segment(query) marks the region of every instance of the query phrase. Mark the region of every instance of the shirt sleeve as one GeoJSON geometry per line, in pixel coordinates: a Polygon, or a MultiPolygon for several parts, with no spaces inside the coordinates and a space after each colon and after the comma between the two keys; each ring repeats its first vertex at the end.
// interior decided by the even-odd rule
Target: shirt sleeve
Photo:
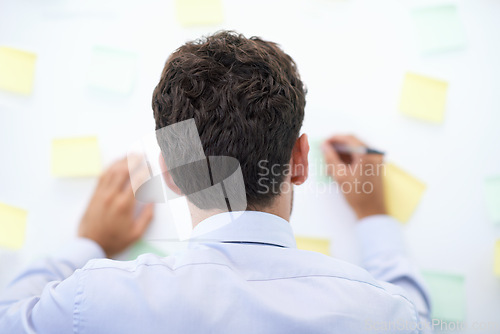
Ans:
{"type": "Polygon", "coordinates": [[[90,259],[106,257],[104,252],[98,244],[91,240],[83,238],[78,238],[61,252],[56,255],[35,263],[29,267],[14,279],[0,295],[0,333],[68,333],[73,332],[74,319],[73,315],[75,302],[79,294],[79,287],[80,273],[77,269],[83,267],[90,259]]]}
{"type": "Polygon", "coordinates": [[[377,280],[393,284],[403,289],[406,295],[414,305],[419,315],[419,325],[423,332],[430,332],[431,323],[430,314],[431,307],[429,295],[419,271],[406,254],[401,229],[400,224],[391,217],[387,215],[375,215],[361,219],[356,226],[356,232],[361,245],[361,252],[362,266],[377,280]]]}

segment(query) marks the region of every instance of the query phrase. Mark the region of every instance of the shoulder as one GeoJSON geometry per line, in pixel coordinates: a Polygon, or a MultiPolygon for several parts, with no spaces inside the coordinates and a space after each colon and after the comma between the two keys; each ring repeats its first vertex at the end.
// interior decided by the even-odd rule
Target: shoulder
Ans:
{"type": "Polygon", "coordinates": [[[335,285],[367,292],[373,293],[383,298],[395,299],[411,303],[404,289],[396,285],[381,281],[373,277],[373,275],[363,268],[357,265],[329,256],[315,252],[293,249],[293,259],[286,265],[292,265],[293,261],[301,264],[301,269],[297,272],[305,276],[316,277],[320,278],[323,277],[335,283],[335,285]]]}
{"type": "Polygon", "coordinates": [[[174,257],[161,257],[154,254],[144,254],[133,260],[125,261],[101,258],[103,259],[93,259],[87,262],[87,263],[81,270],[84,272],[134,272],[138,270],[142,267],[157,266],[168,268],[172,267],[175,263],[174,257]]]}

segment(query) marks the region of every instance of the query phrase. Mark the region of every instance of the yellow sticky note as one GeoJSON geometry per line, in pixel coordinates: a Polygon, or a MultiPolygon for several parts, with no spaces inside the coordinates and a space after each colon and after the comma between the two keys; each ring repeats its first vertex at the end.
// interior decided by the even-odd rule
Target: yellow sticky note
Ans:
{"type": "Polygon", "coordinates": [[[305,237],[299,236],[294,237],[296,238],[297,248],[304,250],[312,251],[321,253],[326,255],[330,255],[330,240],[321,238],[305,237]]]}
{"type": "Polygon", "coordinates": [[[442,123],[444,116],[447,90],[448,86],[447,82],[411,73],[407,73],[404,80],[400,104],[399,108],[402,113],[415,118],[435,123],[442,123]]]}
{"type": "Polygon", "coordinates": [[[36,55],[33,53],[6,47],[0,47],[0,89],[27,95],[32,92],[34,78],[36,55]]]}
{"type": "Polygon", "coordinates": [[[79,177],[96,176],[100,174],[101,170],[101,160],[97,137],[77,137],[75,138],[71,138],[53,139],[52,144],[51,169],[53,176],[64,177],[79,177]]]}
{"type": "Polygon", "coordinates": [[[209,25],[215,25],[220,24],[223,20],[223,8],[221,0],[176,0],[175,4],[177,20],[184,26],[209,25]]]}
{"type": "Polygon", "coordinates": [[[24,243],[25,239],[25,235],[27,215],[27,211],[22,209],[10,206],[6,204],[0,203],[0,247],[4,247],[12,249],[18,249],[22,247],[24,243]]]}
{"type": "Polygon", "coordinates": [[[500,240],[497,240],[495,245],[494,266],[494,271],[495,275],[500,277],[500,240]]]}
{"type": "Polygon", "coordinates": [[[393,216],[394,218],[403,223],[408,221],[417,207],[426,188],[426,185],[422,182],[399,168],[393,164],[389,163],[385,165],[384,187],[384,191],[387,211],[389,215],[393,216]]]}

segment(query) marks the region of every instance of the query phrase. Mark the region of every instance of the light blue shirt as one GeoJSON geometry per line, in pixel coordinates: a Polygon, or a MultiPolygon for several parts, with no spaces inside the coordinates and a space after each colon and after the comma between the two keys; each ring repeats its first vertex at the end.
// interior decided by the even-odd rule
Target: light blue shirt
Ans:
{"type": "MultiPolygon", "coordinates": [[[[236,221],[207,233],[202,241],[190,244],[188,249],[176,255],[165,257],[148,254],[140,256],[137,260],[124,262],[105,259],[102,249],[95,243],[87,239],[77,239],[66,252],[33,265],[16,278],[0,296],[0,333],[255,333],[389,333],[393,332],[418,333],[429,328],[429,300],[416,269],[404,253],[399,224],[389,217],[382,215],[365,218],[356,227],[362,248],[363,268],[322,254],[297,249],[290,224],[277,216],[260,212],[246,212],[236,221]]],[[[197,227],[206,229],[227,217],[226,213],[213,216],[200,223],[197,227]]]]}

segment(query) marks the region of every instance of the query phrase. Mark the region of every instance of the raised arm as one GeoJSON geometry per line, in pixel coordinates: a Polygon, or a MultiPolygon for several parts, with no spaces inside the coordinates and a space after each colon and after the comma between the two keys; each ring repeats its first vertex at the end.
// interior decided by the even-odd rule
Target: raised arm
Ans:
{"type": "Polygon", "coordinates": [[[323,143],[322,147],[327,165],[328,174],[334,178],[349,204],[354,211],[359,221],[356,227],[361,246],[362,266],[378,280],[396,285],[402,288],[414,304],[419,315],[422,326],[428,326],[430,322],[430,304],[429,297],[418,270],[406,254],[400,224],[386,214],[383,190],[383,177],[384,173],[383,154],[372,154],[354,153],[339,153],[334,147],[355,148],[368,147],[354,136],[333,136],[323,143]]]}
{"type": "Polygon", "coordinates": [[[153,211],[151,205],[145,207],[138,217],[134,217],[135,203],[134,196],[130,185],[126,160],[121,160],[110,167],[101,177],[94,194],[80,224],[79,231],[79,238],[72,242],[63,252],[33,264],[16,277],[0,295],[0,333],[72,333],[74,305],[80,296],[78,268],[82,267],[90,260],[116,254],[141,237],[152,218],[153,211]]]}

